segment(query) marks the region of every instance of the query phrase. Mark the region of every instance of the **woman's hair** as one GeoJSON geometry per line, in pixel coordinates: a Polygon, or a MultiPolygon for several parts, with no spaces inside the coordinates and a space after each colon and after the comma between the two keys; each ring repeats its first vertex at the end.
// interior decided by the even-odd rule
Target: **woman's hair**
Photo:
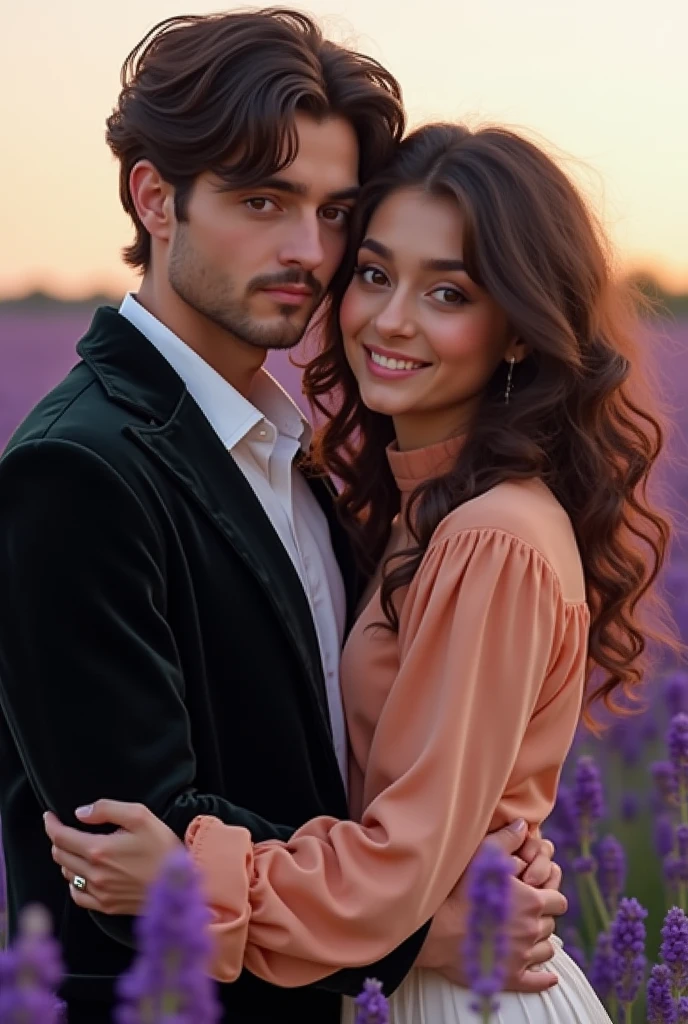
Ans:
{"type": "Polygon", "coordinates": [[[145,270],[150,261],[150,236],[136,214],[129,187],[130,170],[143,158],[151,161],[163,178],[175,187],[175,213],[183,221],[194,182],[201,173],[212,170],[232,189],[256,183],[289,165],[298,152],[294,118],[299,111],[318,119],[336,115],[351,123],[359,140],[361,182],[386,165],[404,133],[405,119],[398,82],[377,61],[326,40],[317,24],[305,14],[288,9],[274,8],[203,16],[174,16],[158,24],[141,40],[125,60],[121,73],[121,93],[107,124],[106,140],[120,164],[120,200],[135,225],[135,241],[123,251],[130,266],[145,270]]]}
{"type": "Polygon", "coordinates": [[[405,518],[414,544],[385,565],[381,599],[388,626],[399,628],[395,593],[414,577],[437,525],[452,509],[505,481],[539,477],[549,486],[572,520],[584,567],[591,618],[589,653],[592,676],[588,702],[601,697],[610,708],[619,710],[617,687],[630,697],[643,674],[647,640],[653,632],[637,617],[640,600],[662,605],[652,585],[668,551],[669,525],[647,496],[648,477],[663,445],[662,425],[652,409],[648,377],[637,363],[638,317],[634,298],[615,281],[603,237],[577,189],[542,150],[511,131],[492,127],[474,131],[459,125],[437,124],[418,129],[403,142],[390,166],[363,190],[348,256],[334,283],[330,305],[323,311],[323,348],[305,370],[305,392],[327,421],[315,440],[314,461],[343,482],[337,502],[368,570],[381,559],[400,500],[384,449],[394,437],[392,420],[363,406],[356,381],[345,357],[337,315],[363,231],[379,203],[399,189],[421,189],[426,195],[452,198],[461,212],[464,226],[462,258],[470,278],[500,304],[515,335],[526,344],[529,354],[515,369],[509,404],[504,401],[507,367],[504,361],[490,381],[452,472],[423,484],[413,493],[405,518]]]}

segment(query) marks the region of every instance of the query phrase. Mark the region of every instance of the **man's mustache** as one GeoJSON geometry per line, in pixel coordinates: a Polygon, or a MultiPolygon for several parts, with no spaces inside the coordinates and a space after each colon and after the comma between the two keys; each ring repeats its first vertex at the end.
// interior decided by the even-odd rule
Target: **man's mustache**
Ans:
{"type": "Polygon", "coordinates": [[[319,299],[324,291],[323,286],[310,271],[299,270],[295,268],[286,270],[279,274],[261,276],[253,279],[248,286],[249,294],[258,291],[268,288],[278,288],[282,285],[303,285],[311,291],[314,299],[319,299]]]}

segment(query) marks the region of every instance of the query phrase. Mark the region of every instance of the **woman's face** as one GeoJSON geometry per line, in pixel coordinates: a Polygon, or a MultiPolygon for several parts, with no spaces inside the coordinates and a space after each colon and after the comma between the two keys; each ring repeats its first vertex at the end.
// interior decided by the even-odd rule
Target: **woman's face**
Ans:
{"type": "Polygon", "coordinates": [[[469,278],[462,264],[462,215],[453,199],[432,197],[419,190],[400,190],[383,201],[374,213],[358,253],[356,272],[343,301],[340,316],[346,355],[359,386],[362,400],[369,409],[392,417],[401,450],[437,443],[465,430],[484,390],[502,360],[521,357],[522,346],[517,344],[509,329],[506,315],[492,298],[469,278]]]}

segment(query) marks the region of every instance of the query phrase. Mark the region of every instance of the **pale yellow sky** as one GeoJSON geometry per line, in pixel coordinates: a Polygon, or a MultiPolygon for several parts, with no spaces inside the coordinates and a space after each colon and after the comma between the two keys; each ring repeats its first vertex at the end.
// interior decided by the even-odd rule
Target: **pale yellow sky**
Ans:
{"type": "MultiPolygon", "coordinates": [[[[401,80],[412,124],[436,118],[499,122],[530,130],[567,155],[567,166],[581,181],[628,265],[656,267],[671,287],[688,288],[688,3],[684,0],[342,0],[313,0],[298,6],[319,16],[339,41],[353,42],[385,63],[401,80]]],[[[118,202],[116,168],[103,141],[103,126],[117,93],[120,64],[129,50],[151,25],[169,15],[220,9],[194,0],[23,0],[3,10],[0,46],[0,119],[3,157],[0,172],[0,297],[40,286],[69,295],[84,294],[96,288],[121,289],[133,281],[118,254],[131,235],[118,202]]]]}

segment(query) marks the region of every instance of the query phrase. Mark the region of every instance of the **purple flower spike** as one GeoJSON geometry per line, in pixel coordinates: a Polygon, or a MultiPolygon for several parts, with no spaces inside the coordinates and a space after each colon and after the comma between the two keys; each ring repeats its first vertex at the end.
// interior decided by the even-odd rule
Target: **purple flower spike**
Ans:
{"type": "Polygon", "coordinates": [[[664,863],[665,876],[671,884],[676,885],[688,883],[688,826],[680,825],[675,829],[676,849],[671,851],[665,858],[664,863]]]}
{"type": "Polygon", "coordinates": [[[635,793],[629,792],[623,795],[620,808],[620,814],[623,821],[628,822],[634,821],[638,816],[640,809],[640,802],[638,797],[635,793]]]}
{"type": "Polygon", "coordinates": [[[477,996],[475,1005],[477,1012],[495,1011],[498,1005],[494,997],[501,991],[505,979],[507,944],[506,926],[509,916],[511,867],[509,858],[495,845],[486,844],[480,848],[470,867],[468,880],[469,908],[468,930],[464,948],[464,962],[471,990],[477,996]]]}
{"type": "Polygon", "coordinates": [[[659,761],[650,763],[650,769],[653,779],[655,791],[660,808],[666,808],[671,807],[675,802],[677,790],[677,778],[676,771],[672,763],[667,761],[659,761]]]}
{"type": "Polygon", "coordinates": [[[688,674],[684,672],[676,673],[667,681],[664,692],[664,696],[670,719],[681,713],[688,713],[688,674]]]}
{"type": "Polygon", "coordinates": [[[572,865],[574,872],[578,875],[594,874],[597,869],[597,862],[595,858],[591,856],[581,856],[574,858],[572,865]]]}
{"type": "Polygon", "coordinates": [[[631,1006],[637,997],[643,978],[646,964],[645,949],[646,931],[644,921],[647,916],[647,910],[641,906],[635,898],[625,898],[620,901],[618,912],[611,928],[612,945],[614,953],[615,991],[620,1002],[625,1006],[631,1006]]]}
{"type": "Polygon", "coordinates": [[[615,959],[611,936],[608,932],[601,932],[598,937],[590,968],[589,979],[592,986],[601,1000],[607,1000],[613,990],[615,979],[615,959]]]}
{"type": "Polygon", "coordinates": [[[579,843],[583,854],[587,855],[587,847],[594,837],[594,827],[599,820],[604,817],[605,810],[602,783],[598,767],[593,757],[586,755],[579,757],[577,762],[573,792],[573,799],[579,843]]]}
{"type": "Polygon", "coordinates": [[[668,814],[659,814],[654,821],[654,841],[655,849],[658,855],[662,860],[672,851],[674,844],[674,827],[668,814]]]}
{"type": "Polygon", "coordinates": [[[661,933],[662,940],[660,950],[661,956],[670,973],[672,988],[678,993],[683,993],[688,986],[688,919],[683,911],[676,907],[672,907],[666,915],[661,933]]]}
{"type": "Polygon", "coordinates": [[[665,965],[657,965],[653,967],[647,987],[647,1016],[648,1024],[676,1024],[677,1016],[677,1008],[672,995],[670,971],[665,965]]]}
{"type": "Polygon", "coordinates": [[[145,1024],[149,1021],[172,1021],[176,1024],[217,1024],[221,1012],[212,981],[206,973],[211,945],[207,927],[210,915],[204,904],[195,868],[186,851],[182,848],[173,853],[166,862],[159,878],[150,888],[143,915],[136,919],[135,925],[139,954],[131,969],[118,980],[118,993],[123,1003],[117,1007],[117,1024],[145,1024]]]}
{"type": "Polygon", "coordinates": [[[361,992],[355,1001],[357,1007],[356,1024],[388,1024],[389,1018],[389,1008],[388,1003],[382,991],[382,983],[374,979],[367,979],[361,992]]]}
{"type": "Polygon", "coordinates": [[[58,1024],[63,1017],[64,1006],[55,994],[62,979],[63,969],[58,943],[52,938],[50,917],[43,907],[31,904],[22,911],[19,924],[19,934],[13,946],[6,953],[0,953],[0,1021],[27,1024],[58,1024]]]}
{"type": "Polygon", "coordinates": [[[685,783],[688,779],[688,714],[680,713],[672,717],[668,734],[667,743],[671,762],[676,772],[679,782],[685,783]]]}
{"type": "Polygon", "coordinates": [[[676,1024],[688,1024],[688,997],[683,996],[678,999],[677,1011],[676,1024]]]}
{"type": "Polygon", "coordinates": [[[607,835],[598,845],[598,861],[599,865],[598,878],[602,894],[611,913],[615,913],[619,899],[624,889],[626,878],[626,859],[624,850],[620,842],[613,835],[607,835]]]}
{"type": "Polygon", "coordinates": [[[576,929],[572,927],[566,927],[563,937],[564,945],[565,950],[570,957],[583,972],[586,972],[587,968],[586,956],[581,944],[579,935],[576,929]]]}

